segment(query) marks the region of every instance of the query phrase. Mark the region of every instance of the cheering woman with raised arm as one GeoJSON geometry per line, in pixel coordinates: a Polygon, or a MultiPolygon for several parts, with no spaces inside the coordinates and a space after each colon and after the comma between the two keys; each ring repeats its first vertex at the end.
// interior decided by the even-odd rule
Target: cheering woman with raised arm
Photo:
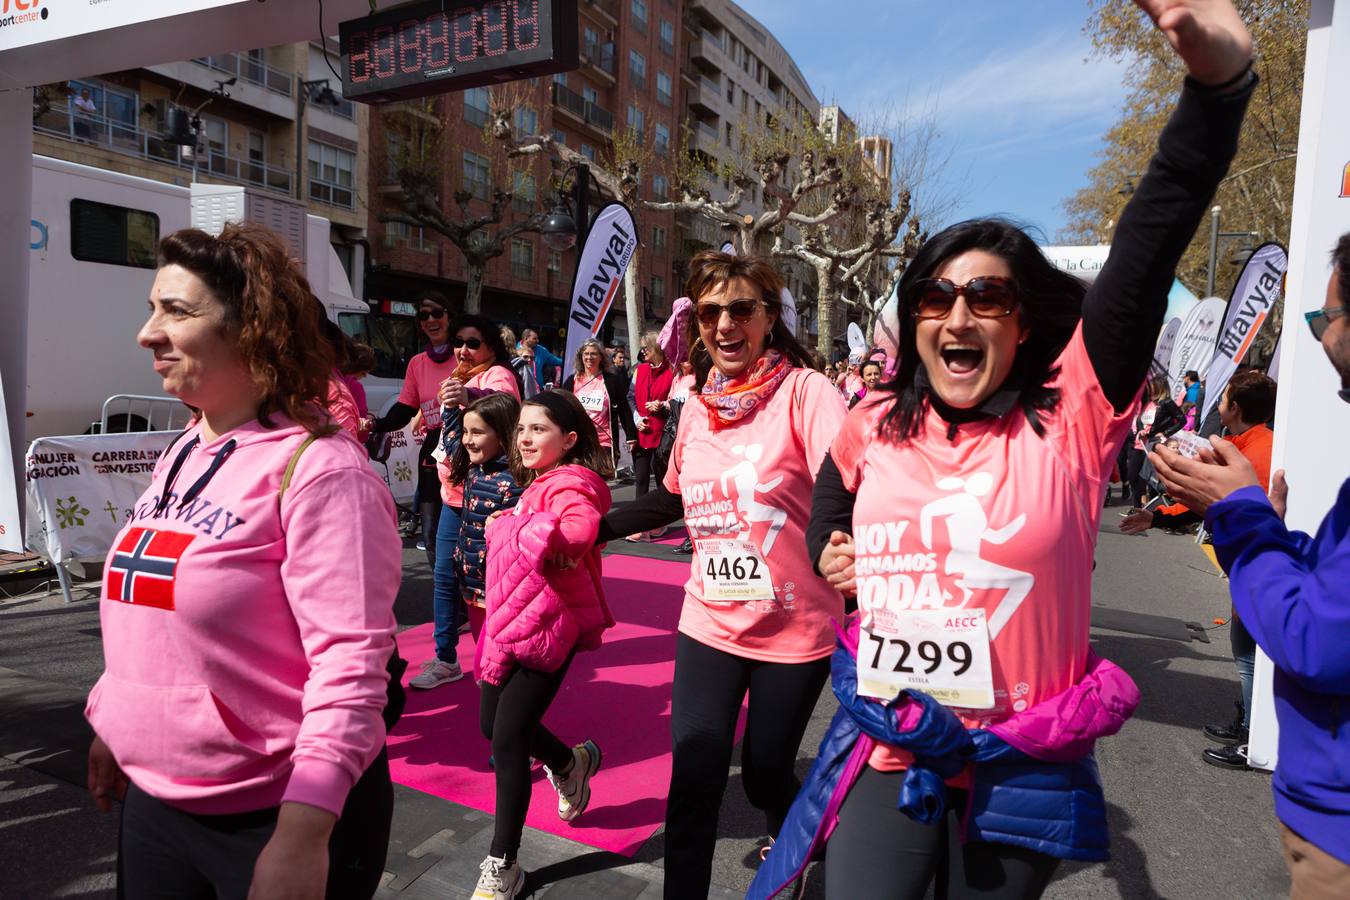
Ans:
{"type": "Polygon", "coordinates": [[[938,897],[1037,897],[1062,859],[1106,859],[1106,806],[1092,751],[1094,738],[1117,731],[1137,703],[1138,691],[1121,670],[1092,654],[1088,641],[1092,561],[1105,487],[1146,377],[1175,269],[1232,158],[1253,85],[1250,35],[1228,0],[1137,0],[1174,47],[1190,71],[1149,168],[1120,218],[1108,260],[1091,289],[1053,268],[1026,233],[998,220],[967,221],[943,231],[922,247],[899,284],[901,337],[898,375],[851,412],[818,476],[807,545],[821,572],[845,592],[857,592],[859,613],[833,657],[832,678],[841,707],[780,839],[752,887],[751,897],[773,896],[824,846],[829,897],[920,898],[936,877],[938,897]]]}

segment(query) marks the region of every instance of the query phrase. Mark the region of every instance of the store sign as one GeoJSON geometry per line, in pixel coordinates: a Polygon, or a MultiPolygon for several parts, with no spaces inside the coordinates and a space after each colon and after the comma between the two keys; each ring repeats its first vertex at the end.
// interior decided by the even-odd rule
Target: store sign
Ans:
{"type": "Polygon", "coordinates": [[[382,103],[567,71],[579,67],[577,0],[474,0],[448,5],[440,0],[424,0],[339,24],[339,31],[343,68],[343,96],[349,100],[382,103]]]}
{"type": "Polygon", "coordinates": [[[241,0],[121,0],[89,0],[79,3],[63,2],[59,0],[0,0],[0,52],[13,49],[215,8],[245,1],[241,0]]]}

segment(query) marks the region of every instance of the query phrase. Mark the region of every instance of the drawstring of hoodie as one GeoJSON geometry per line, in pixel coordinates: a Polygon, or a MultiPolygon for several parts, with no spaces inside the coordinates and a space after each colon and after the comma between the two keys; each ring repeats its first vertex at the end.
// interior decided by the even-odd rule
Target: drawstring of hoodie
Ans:
{"type": "MultiPolygon", "coordinates": [[[[205,472],[192,484],[179,501],[178,505],[180,509],[197,498],[236,448],[236,440],[230,439],[221,448],[205,472]]],[[[154,514],[157,517],[165,513],[173,496],[172,489],[181,469],[190,453],[201,443],[200,434],[188,442],[178,454],[170,468],[164,489],[155,507],[154,514]]]]}

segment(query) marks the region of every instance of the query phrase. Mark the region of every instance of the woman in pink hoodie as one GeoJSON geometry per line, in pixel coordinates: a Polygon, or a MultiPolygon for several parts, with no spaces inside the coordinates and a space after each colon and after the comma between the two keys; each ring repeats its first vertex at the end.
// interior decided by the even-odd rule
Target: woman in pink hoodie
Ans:
{"type": "Polygon", "coordinates": [[[119,896],[194,898],[369,898],[379,886],[393,809],[383,719],[395,623],[391,609],[400,579],[400,549],[391,497],[356,442],[338,436],[330,415],[311,398],[325,397],[333,363],[307,283],[276,235],[259,226],[231,224],[217,238],[191,229],[166,236],[139,343],[151,352],[165,391],[200,411],[198,418],[165,452],[106,560],[100,608],[106,669],[90,695],[85,713],[96,735],[89,753],[88,788],[102,810],[124,795],[119,848],[119,896]]]}
{"type": "Polygon", "coordinates": [[[548,389],[523,403],[512,460],[517,482],[527,486],[513,510],[492,515],[487,526],[487,611],[478,653],[478,675],[481,683],[480,728],[492,744],[496,779],[496,815],[493,838],[474,893],[475,900],[510,900],[522,892],[526,875],[516,860],[530,797],[529,758],[541,760],[558,795],[558,816],[569,823],[584,811],[590,799],[590,780],[600,766],[601,750],[591,739],[570,749],[541,722],[558,691],[576,651],[598,648],[603,630],[615,625],[601,587],[600,548],[595,543],[601,520],[612,504],[609,488],[597,472],[608,457],[588,413],[572,393],[548,389]]]}

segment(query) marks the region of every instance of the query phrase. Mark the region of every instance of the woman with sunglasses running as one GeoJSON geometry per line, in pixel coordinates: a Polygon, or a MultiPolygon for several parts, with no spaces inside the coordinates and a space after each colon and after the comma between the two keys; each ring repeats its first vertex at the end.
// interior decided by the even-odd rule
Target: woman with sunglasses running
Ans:
{"type": "Polygon", "coordinates": [[[1236,150],[1238,134],[1253,85],[1250,35],[1227,0],[1139,0],[1191,71],[1147,172],[1120,218],[1108,260],[1090,289],[1054,268],[1024,232],[1000,220],[980,220],[952,226],[923,245],[900,282],[900,348],[898,376],[852,411],[819,474],[807,542],[821,572],[845,593],[856,593],[859,610],[834,655],[832,676],[841,707],[780,841],[751,887],[750,897],[773,897],[824,847],[828,897],[920,898],[936,879],[936,897],[1040,897],[1061,859],[1098,860],[1107,858],[1106,806],[1092,750],[1095,739],[1119,729],[1139,698],[1129,677],[1088,648],[1092,561],[1105,487],[1146,377],[1175,269],[1236,150]]]}
{"type": "Polygon", "coordinates": [[[803,542],[814,475],[847,410],[838,392],[811,364],[781,314],[782,278],[766,259],[704,251],[692,258],[687,294],[695,302],[687,336],[699,391],[685,405],[663,485],[621,511],[607,515],[600,541],[665,526],[682,517],[696,545],[676,642],[671,720],[673,757],[666,822],[665,898],[707,897],[719,810],[727,782],[738,712],[748,692],[749,707],[740,760],[748,800],[765,813],[769,838],[776,837],[799,784],[793,771],[798,747],[825,680],[833,641],[832,620],[843,618],[842,596],[814,573],[803,542]]]}
{"type": "MultiPolygon", "coordinates": [[[[411,688],[428,689],[459,680],[464,675],[457,656],[459,629],[467,614],[460,592],[453,558],[460,536],[464,495],[463,482],[452,479],[450,461],[440,457],[437,462],[442,507],[435,536],[436,562],[433,571],[433,611],[435,655],[423,663],[422,671],[409,681],[411,688]]],[[[483,396],[498,392],[509,393],[519,401],[521,397],[521,385],[498,326],[482,315],[461,315],[455,322],[450,346],[456,366],[438,388],[438,417],[444,420],[449,409],[463,409],[483,396]]],[[[457,427],[463,428],[461,416],[457,427]]]]}
{"type": "Polygon", "coordinates": [[[391,432],[405,428],[420,411],[425,432],[420,446],[415,508],[420,518],[428,566],[434,571],[436,563],[435,541],[442,505],[433,453],[438,445],[440,428],[440,404],[438,396],[441,383],[453,373],[456,364],[449,342],[449,301],[439,292],[429,292],[419,300],[416,319],[428,343],[426,350],[413,356],[407,364],[403,385],[397,400],[386,414],[370,422],[370,431],[391,432]]]}

